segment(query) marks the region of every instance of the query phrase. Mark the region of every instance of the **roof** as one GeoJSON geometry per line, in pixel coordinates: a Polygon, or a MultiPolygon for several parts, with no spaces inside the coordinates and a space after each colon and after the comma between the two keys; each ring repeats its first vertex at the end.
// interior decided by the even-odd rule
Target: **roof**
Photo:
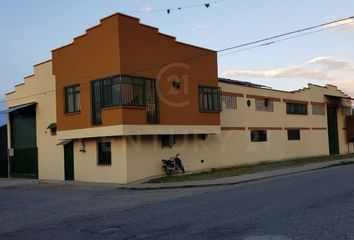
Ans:
{"type": "Polygon", "coordinates": [[[0,115],[4,115],[12,112],[18,110],[31,106],[38,104],[34,102],[26,104],[25,104],[10,108],[0,111],[0,115]]]}
{"type": "Polygon", "coordinates": [[[89,30],[93,28],[99,27],[104,21],[110,18],[116,17],[118,16],[123,17],[130,18],[136,21],[140,26],[147,27],[153,29],[157,32],[157,34],[161,35],[165,37],[171,38],[176,42],[174,43],[185,45],[190,47],[197,48],[207,51],[215,53],[217,52],[214,50],[203,47],[202,47],[187,43],[178,41],[177,40],[175,36],[171,36],[167,34],[159,32],[159,28],[158,28],[148,25],[141,23],[139,18],[138,18],[128,15],[121,13],[117,12],[113,14],[101,19],[99,24],[94,26],[87,29],[86,29],[85,33],[77,37],[74,37],[73,41],[70,43],[57,48],[52,50],[52,52],[54,52],[61,49],[71,45],[74,44],[74,43],[76,39],[84,36],[87,35],[88,31],[89,30]]]}
{"type": "Polygon", "coordinates": [[[233,79],[219,78],[219,82],[227,83],[232,84],[244,86],[248,87],[261,88],[265,88],[270,89],[272,88],[264,85],[262,85],[253,83],[244,81],[235,80],[233,79]]]}

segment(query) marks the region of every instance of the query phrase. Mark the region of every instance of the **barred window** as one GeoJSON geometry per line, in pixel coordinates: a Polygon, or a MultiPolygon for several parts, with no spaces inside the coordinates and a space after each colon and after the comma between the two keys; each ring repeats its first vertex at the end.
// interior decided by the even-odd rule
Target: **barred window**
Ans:
{"type": "Polygon", "coordinates": [[[209,112],[220,112],[221,110],[221,101],[220,88],[216,87],[210,87],[200,86],[199,89],[199,105],[200,111],[209,112]]]}
{"type": "Polygon", "coordinates": [[[162,135],[160,136],[161,144],[162,148],[163,148],[167,147],[172,148],[172,147],[175,143],[176,142],[176,138],[175,135],[162,135]]]}
{"type": "Polygon", "coordinates": [[[304,115],[308,115],[307,104],[290,103],[286,103],[286,106],[287,114],[304,115]]]}
{"type": "Polygon", "coordinates": [[[256,103],[255,106],[256,104],[255,108],[256,106],[256,111],[263,111],[270,112],[274,112],[274,104],[272,100],[266,99],[256,99],[256,103]]]}
{"type": "Polygon", "coordinates": [[[251,133],[251,142],[267,142],[267,131],[265,130],[252,130],[251,133]]]}
{"type": "Polygon", "coordinates": [[[146,78],[123,75],[116,75],[118,76],[109,77],[102,79],[91,81],[92,111],[92,120],[93,124],[102,124],[101,111],[103,108],[120,106],[127,106],[146,107],[148,104],[148,121],[153,123],[157,122],[157,100],[155,86],[155,80],[146,78]]]}
{"type": "Polygon", "coordinates": [[[223,108],[226,109],[237,109],[237,97],[235,96],[222,95],[223,108]]]}
{"type": "Polygon", "coordinates": [[[98,155],[98,165],[111,165],[111,142],[107,141],[100,141],[97,143],[98,155]]]}
{"type": "Polygon", "coordinates": [[[101,81],[103,94],[103,107],[124,106],[144,106],[144,90],[143,92],[144,84],[143,79],[139,78],[135,78],[128,76],[118,76],[109,78],[97,81],[101,81]]]}
{"type": "Polygon", "coordinates": [[[65,87],[64,90],[64,96],[65,105],[64,103],[65,109],[65,113],[71,113],[80,112],[81,108],[80,101],[80,85],[75,85],[73,86],[65,87]]]}
{"type": "Polygon", "coordinates": [[[288,136],[288,140],[300,140],[301,136],[300,138],[300,130],[298,129],[289,129],[287,132],[288,136]]]}

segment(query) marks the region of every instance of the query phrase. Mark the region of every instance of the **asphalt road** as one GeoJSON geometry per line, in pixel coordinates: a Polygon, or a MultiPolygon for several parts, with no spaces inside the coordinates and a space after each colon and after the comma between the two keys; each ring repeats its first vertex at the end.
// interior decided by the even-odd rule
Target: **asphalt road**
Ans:
{"type": "Polygon", "coordinates": [[[179,189],[144,191],[120,190],[111,185],[69,184],[34,184],[0,189],[0,239],[41,239],[46,240],[67,239],[215,239],[276,240],[301,239],[343,239],[354,240],[354,166],[350,165],[320,171],[270,179],[262,181],[225,187],[179,189]]]}

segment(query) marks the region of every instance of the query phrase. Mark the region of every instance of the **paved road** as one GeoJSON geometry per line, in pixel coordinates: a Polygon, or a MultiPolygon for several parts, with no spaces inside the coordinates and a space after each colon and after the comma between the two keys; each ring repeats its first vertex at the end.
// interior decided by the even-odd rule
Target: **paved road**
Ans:
{"type": "Polygon", "coordinates": [[[271,240],[306,239],[343,239],[354,240],[354,165],[341,167],[250,183],[224,187],[143,191],[119,190],[111,185],[57,184],[31,184],[0,189],[0,239],[70,239],[214,239],[271,240]]]}

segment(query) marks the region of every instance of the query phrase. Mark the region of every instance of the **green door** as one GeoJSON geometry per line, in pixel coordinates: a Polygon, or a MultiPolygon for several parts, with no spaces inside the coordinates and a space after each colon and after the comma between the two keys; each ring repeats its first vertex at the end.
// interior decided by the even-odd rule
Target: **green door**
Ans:
{"type": "Polygon", "coordinates": [[[64,146],[64,160],[65,176],[65,180],[74,180],[74,157],[73,146],[73,142],[71,142],[65,145],[64,146]]]}
{"type": "Polygon", "coordinates": [[[13,177],[38,178],[38,152],[36,138],[36,117],[35,106],[30,106],[15,111],[10,113],[11,131],[11,144],[14,151],[14,155],[10,159],[10,176],[13,177]]]}
{"type": "Polygon", "coordinates": [[[329,149],[329,153],[332,155],[339,154],[339,143],[338,132],[337,113],[337,108],[335,107],[327,107],[327,113],[328,127],[328,131],[329,149]]]}

